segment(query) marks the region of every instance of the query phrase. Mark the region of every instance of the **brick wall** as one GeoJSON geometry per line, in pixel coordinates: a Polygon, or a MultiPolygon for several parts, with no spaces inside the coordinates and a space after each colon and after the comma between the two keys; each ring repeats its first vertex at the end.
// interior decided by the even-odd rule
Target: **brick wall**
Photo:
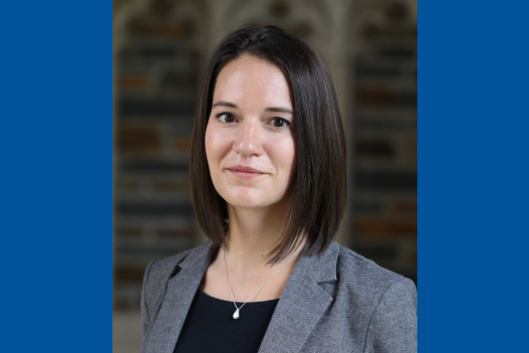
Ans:
{"type": "Polygon", "coordinates": [[[188,154],[196,96],[200,56],[193,47],[195,31],[190,23],[183,21],[176,21],[169,16],[171,2],[152,1],[147,10],[127,20],[124,44],[116,53],[116,102],[115,146],[117,150],[115,186],[115,205],[114,308],[119,309],[138,308],[143,270],[151,259],[172,255],[196,244],[194,216],[188,186],[188,154]]]}
{"type": "Polygon", "coordinates": [[[354,165],[352,198],[353,208],[352,234],[353,246],[356,251],[374,260],[383,266],[405,275],[416,281],[417,277],[417,198],[417,54],[416,47],[417,23],[410,8],[401,3],[389,3],[384,6],[373,10],[368,21],[360,28],[358,50],[352,64],[355,79],[353,97],[355,103],[353,130],[354,141],[353,160],[354,165]]]}

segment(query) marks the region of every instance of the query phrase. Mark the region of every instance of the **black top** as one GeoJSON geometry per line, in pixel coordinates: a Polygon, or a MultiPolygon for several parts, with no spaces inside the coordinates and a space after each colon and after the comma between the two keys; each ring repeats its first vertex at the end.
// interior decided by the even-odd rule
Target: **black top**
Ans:
{"type": "MultiPolygon", "coordinates": [[[[259,302],[247,302],[240,311],[240,316],[237,320],[232,318],[235,308],[233,302],[221,300],[210,296],[199,289],[195,295],[184,324],[174,351],[176,353],[207,353],[211,352],[220,353],[256,353],[258,350],[279,299],[259,302]]],[[[237,303],[238,308],[243,303],[237,303]]]]}

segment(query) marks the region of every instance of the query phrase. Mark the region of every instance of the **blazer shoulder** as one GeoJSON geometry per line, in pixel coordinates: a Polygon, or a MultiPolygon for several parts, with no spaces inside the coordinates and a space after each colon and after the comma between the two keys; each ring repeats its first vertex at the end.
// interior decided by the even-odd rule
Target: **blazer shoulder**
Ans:
{"type": "Polygon", "coordinates": [[[350,249],[341,246],[337,261],[338,292],[348,298],[347,302],[356,316],[358,325],[357,330],[364,338],[364,352],[389,352],[396,353],[417,352],[417,294],[416,287],[413,281],[401,275],[386,269],[369,260],[350,249]]]}
{"type": "Polygon", "coordinates": [[[350,249],[340,246],[340,249],[337,261],[337,272],[339,291],[350,293],[349,296],[354,297],[357,303],[361,306],[361,310],[372,314],[380,301],[394,295],[398,296],[412,306],[412,310],[416,312],[417,302],[417,290],[414,282],[410,279],[377,265],[374,261],[367,259],[350,249]]]}
{"type": "Polygon", "coordinates": [[[337,263],[337,271],[340,278],[344,281],[366,289],[369,288],[381,290],[384,290],[390,287],[393,283],[400,282],[408,282],[413,284],[413,281],[401,275],[380,266],[373,261],[366,258],[350,249],[340,245],[337,263]]]}
{"type": "Polygon", "coordinates": [[[145,275],[146,280],[148,276],[150,282],[158,282],[157,279],[164,280],[162,279],[167,279],[172,276],[173,272],[181,262],[185,260],[192,252],[194,248],[183,251],[171,256],[165,258],[157,259],[152,260],[150,264],[147,267],[145,275]]]}

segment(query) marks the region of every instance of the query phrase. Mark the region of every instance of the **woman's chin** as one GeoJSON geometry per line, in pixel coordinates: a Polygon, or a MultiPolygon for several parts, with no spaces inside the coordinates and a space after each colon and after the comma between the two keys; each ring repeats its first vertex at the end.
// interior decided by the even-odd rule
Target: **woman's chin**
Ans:
{"type": "Polygon", "coordinates": [[[231,207],[245,209],[262,209],[272,207],[277,207],[282,208],[289,199],[289,195],[288,191],[277,188],[260,188],[237,187],[235,188],[228,188],[221,191],[220,195],[231,207]]]}
{"type": "Polygon", "coordinates": [[[235,195],[232,197],[225,198],[226,201],[231,207],[243,209],[259,209],[273,206],[279,203],[279,200],[273,199],[269,197],[265,197],[253,195],[235,195]]]}
{"type": "Polygon", "coordinates": [[[231,201],[233,202],[228,202],[229,205],[234,208],[243,209],[258,209],[270,206],[269,204],[256,200],[250,200],[239,199],[235,200],[231,201]]]}

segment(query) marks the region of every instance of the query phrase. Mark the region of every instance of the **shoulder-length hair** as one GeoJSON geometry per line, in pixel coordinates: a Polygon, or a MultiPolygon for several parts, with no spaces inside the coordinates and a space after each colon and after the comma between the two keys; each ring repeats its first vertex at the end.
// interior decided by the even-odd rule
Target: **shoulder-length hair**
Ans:
{"type": "Polygon", "coordinates": [[[347,188],[346,173],[346,153],[344,133],[332,79],[322,59],[307,43],[274,26],[267,26],[261,29],[243,28],[232,32],[218,45],[211,58],[201,81],[191,142],[190,167],[190,187],[197,218],[206,235],[218,246],[226,246],[225,238],[228,227],[226,202],[216,191],[211,180],[205,149],[205,133],[212,106],[213,93],[218,74],[226,64],[244,54],[251,55],[274,64],[283,71],[290,85],[293,99],[297,163],[292,185],[292,202],[289,209],[280,242],[268,255],[269,263],[274,264],[286,258],[306,237],[308,246],[306,250],[307,254],[321,253],[328,247],[339,228],[345,209],[347,188]]]}

